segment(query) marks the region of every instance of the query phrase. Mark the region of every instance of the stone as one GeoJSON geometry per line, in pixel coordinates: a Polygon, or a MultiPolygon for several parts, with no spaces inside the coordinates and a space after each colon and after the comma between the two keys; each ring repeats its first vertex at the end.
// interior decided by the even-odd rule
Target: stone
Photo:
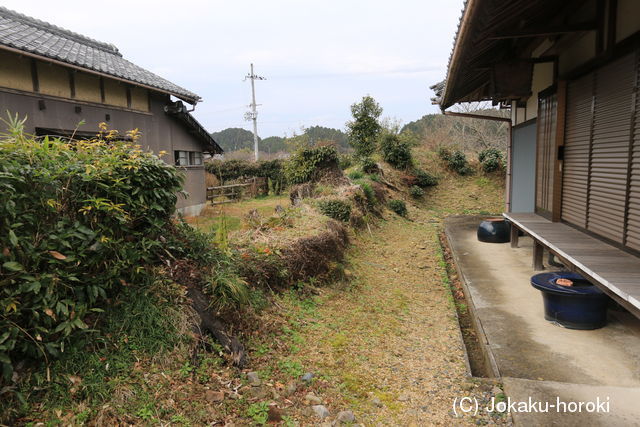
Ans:
{"type": "Polygon", "coordinates": [[[290,395],[295,394],[298,388],[298,384],[296,382],[292,381],[287,384],[285,388],[285,393],[286,395],[290,395]]]}
{"type": "Polygon", "coordinates": [[[334,424],[353,423],[355,422],[356,418],[352,411],[343,411],[339,412],[335,420],[334,424]]]}
{"type": "Polygon", "coordinates": [[[383,404],[379,398],[375,397],[371,400],[371,401],[374,406],[378,407],[382,407],[383,405],[383,404]]]}
{"type": "Polygon", "coordinates": [[[315,405],[311,407],[313,411],[317,417],[323,420],[328,417],[329,417],[330,414],[327,408],[323,405],[315,405]]]}
{"type": "Polygon", "coordinates": [[[401,402],[405,402],[410,400],[410,399],[409,395],[405,394],[401,394],[398,398],[397,400],[401,402]]]}
{"type": "Polygon", "coordinates": [[[282,421],[282,414],[280,409],[274,404],[268,406],[268,421],[271,422],[278,422],[282,421]]]}
{"type": "Polygon", "coordinates": [[[322,403],[322,399],[314,394],[312,393],[308,393],[305,397],[305,402],[306,400],[307,404],[314,405],[318,405],[322,403]]]}
{"type": "Polygon", "coordinates": [[[310,383],[314,376],[314,374],[310,372],[306,372],[301,378],[302,381],[306,383],[310,383]]]}
{"type": "Polygon", "coordinates": [[[247,375],[248,380],[250,385],[254,387],[257,387],[261,385],[261,380],[257,372],[249,372],[247,375]]]}
{"type": "Polygon", "coordinates": [[[265,399],[269,394],[269,390],[264,387],[258,386],[256,387],[252,387],[248,389],[245,391],[245,395],[250,399],[255,400],[265,399]]]}
{"type": "Polygon", "coordinates": [[[207,390],[205,394],[207,401],[214,402],[220,402],[224,400],[224,393],[220,391],[208,390],[207,390]]]}

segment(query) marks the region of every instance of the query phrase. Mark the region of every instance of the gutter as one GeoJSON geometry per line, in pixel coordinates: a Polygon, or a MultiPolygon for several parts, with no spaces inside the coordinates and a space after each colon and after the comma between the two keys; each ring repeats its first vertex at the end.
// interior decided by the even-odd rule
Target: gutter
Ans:
{"type": "Polygon", "coordinates": [[[512,155],[512,121],[510,118],[498,117],[468,113],[462,113],[443,111],[443,115],[478,119],[504,122],[508,123],[508,135],[507,156],[506,179],[506,187],[505,204],[506,212],[511,212],[511,183],[512,175],[511,171],[512,155]]]}

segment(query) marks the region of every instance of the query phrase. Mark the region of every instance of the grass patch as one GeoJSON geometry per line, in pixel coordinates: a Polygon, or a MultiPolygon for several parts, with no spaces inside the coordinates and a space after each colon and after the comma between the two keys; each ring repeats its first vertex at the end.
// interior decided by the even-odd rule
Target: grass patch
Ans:
{"type": "MultiPolygon", "coordinates": [[[[190,341],[186,332],[188,323],[181,309],[182,291],[180,287],[171,282],[159,279],[140,287],[128,286],[123,289],[121,294],[100,316],[95,318],[92,327],[99,326],[102,333],[88,336],[84,345],[71,348],[51,365],[51,382],[47,382],[45,369],[33,372],[22,381],[18,397],[32,405],[22,405],[19,416],[25,416],[30,410],[36,410],[47,419],[50,415],[56,419],[55,411],[67,411],[80,403],[95,407],[112,398],[114,393],[126,383],[136,379],[141,373],[135,371],[136,362],[142,359],[156,357],[190,341]]],[[[87,409],[75,415],[81,419],[88,417],[87,409]]],[[[147,417],[149,411],[145,410],[143,416],[147,417]]]]}

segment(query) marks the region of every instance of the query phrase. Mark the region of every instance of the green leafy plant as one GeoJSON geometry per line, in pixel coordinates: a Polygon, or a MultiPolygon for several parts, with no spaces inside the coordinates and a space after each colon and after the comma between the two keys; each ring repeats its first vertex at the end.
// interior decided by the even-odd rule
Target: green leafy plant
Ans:
{"type": "Polygon", "coordinates": [[[415,177],[415,185],[422,188],[425,188],[437,185],[438,183],[438,179],[421,169],[416,168],[412,171],[415,177]]]}
{"type": "Polygon", "coordinates": [[[410,195],[414,198],[418,199],[423,197],[424,195],[424,190],[420,187],[416,185],[414,185],[409,189],[410,195]]]}
{"type": "Polygon", "coordinates": [[[252,419],[256,423],[261,425],[265,425],[268,420],[268,402],[257,402],[252,404],[247,408],[246,415],[252,419]]]}
{"type": "Polygon", "coordinates": [[[349,143],[354,149],[357,156],[361,158],[371,156],[375,151],[377,139],[383,127],[379,124],[379,118],[382,113],[382,109],[378,103],[370,96],[366,96],[358,103],[354,103],[351,107],[351,111],[353,120],[346,124],[348,131],[348,139],[349,143]]]}
{"type": "Polygon", "coordinates": [[[351,205],[341,200],[337,199],[331,199],[327,200],[322,200],[318,202],[318,207],[321,213],[334,219],[345,222],[349,221],[351,214],[351,205]]]}
{"type": "Polygon", "coordinates": [[[384,133],[380,139],[380,151],[385,161],[395,168],[404,170],[412,166],[413,162],[410,144],[400,138],[398,135],[390,133],[384,133]]]}
{"type": "Polygon", "coordinates": [[[280,370],[286,373],[290,376],[294,378],[298,378],[303,375],[304,371],[303,367],[300,362],[288,359],[283,360],[279,361],[278,366],[280,370]]]}
{"type": "Polygon", "coordinates": [[[180,367],[179,372],[181,376],[186,378],[186,377],[190,376],[193,371],[193,366],[189,363],[191,362],[187,361],[180,367]]]}
{"type": "Polygon", "coordinates": [[[163,243],[161,238],[171,226],[171,219],[183,178],[176,169],[135,144],[136,132],[129,133],[134,143],[119,141],[116,131],[109,131],[103,123],[99,136],[90,141],[71,141],[47,138],[36,139],[22,133],[23,122],[13,116],[8,122],[9,132],[0,138],[0,192],[4,196],[0,208],[0,347],[0,361],[5,379],[11,378],[14,362],[23,359],[40,360],[46,363],[61,354],[74,338],[89,333],[87,318],[100,309],[108,298],[118,294],[124,286],[142,281],[149,274],[144,265],[154,262],[163,243]]]}
{"type": "Polygon", "coordinates": [[[395,199],[388,202],[388,206],[392,211],[401,216],[406,216],[408,212],[406,206],[405,201],[395,199]]]}
{"type": "Polygon", "coordinates": [[[312,148],[301,148],[294,153],[285,165],[285,174],[288,182],[292,184],[299,184],[319,179],[323,173],[329,170],[340,171],[338,160],[338,154],[334,145],[326,145],[312,148]]]}
{"type": "Polygon", "coordinates": [[[454,171],[463,176],[472,174],[473,170],[470,166],[467,160],[466,156],[462,151],[456,150],[447,154],[446,160],[448,168],[454,171]]]}
{"type": "Polygon", "coordinates": [[[153,409],[150,405],[148,405],[144,407],[139,409],[135,414],[143,420],[148,421],[152,419],[154,414],[153,409]]]}
{"type": "Polygon", "coordinates": [[[499,170],[504,169],[505,158],[502,152],[496,148],[488,148],[478,153],[478,159],[484,172],[489,173],[499,170]]]}

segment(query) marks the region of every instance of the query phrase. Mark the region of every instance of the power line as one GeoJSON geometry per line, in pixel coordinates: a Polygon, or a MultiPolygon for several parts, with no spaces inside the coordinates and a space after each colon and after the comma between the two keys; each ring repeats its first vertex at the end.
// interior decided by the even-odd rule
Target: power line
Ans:
{"type": "Polygon", "coordinates": [[[266,78],[259,76],[254,74],[253,62],[250,65],[250,73],[245,77],[244,81],[251,79],[252,98],[252,102],[250,105],[251,111],[245,114],[245,120],[253,120],[254,151],[255,161],[259,160],[258,134],[257,131],[257,107],[255,93],[255,80],[266,80],[266,78]]]}

